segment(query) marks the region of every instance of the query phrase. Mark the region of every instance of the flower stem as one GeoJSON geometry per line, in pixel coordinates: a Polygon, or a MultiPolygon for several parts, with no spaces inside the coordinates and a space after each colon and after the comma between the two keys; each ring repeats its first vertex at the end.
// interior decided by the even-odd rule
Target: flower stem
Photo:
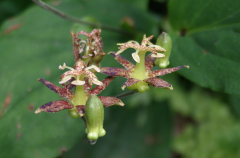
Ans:
{"type": "Polygon", "coordinates": [[[47,10],[61,17],[62,18],[66,19],[66,20],[82,24],[98,28],[100,28],[123,34],[129,35],[131,36],[132,34],[121,29],[112,27],[105,25],[98,24],[90,22],[87,22],[77,18],[73,17],[70,16],[64,13],[49,5],[43,2],[41,1],[43,0],[31,0],[35,3],[46,10],[47,10]]]}
{"type": "Polygon", "coordinates": [[[120,98],[132,95],[138,93],[138,91],[134,90],[130,91],[114,96],[117,98],[120,98]]]}

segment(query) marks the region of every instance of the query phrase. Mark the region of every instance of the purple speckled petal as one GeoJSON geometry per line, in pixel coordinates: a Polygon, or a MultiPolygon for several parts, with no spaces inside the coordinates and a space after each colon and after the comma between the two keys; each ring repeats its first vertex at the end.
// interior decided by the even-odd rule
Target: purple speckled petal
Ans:
{"type": "Polygon", "coordinates": [[[153,68],[154,64],[154,61],[157,59],[153,57],[152,58],[150,53],[147,57],[146,55],[145,62],[145,66],[146,70],[150,73],[152,68],[153,68]]]}
{"type": "Polygon", "coordinates": [[[142,81],[134,78],[128,78],[128,80],[124,83],[123,83],[121,87],[124,91],[125,87],[131,86],[136,83],[140,81],[142,81]]]}
{"type": "Polygon", "coordinates": [[[189,68],[189,66],[179,66],[177,67],[165,69],[163,69],[152,71],[149,75],[149,77],[163,76],[163,75],[171,73],[180,69],[184,67],[189,68]]]}
{"type": "Polygon", "coordinates": [[[130,72],[133,72],[135,68],[135,66],[129,61],[123,57],[119,55],[115,55],[117,54],[114,52],[109,53],[122,65],[130,72]]]}
{"type": "Polygon", "coordinates": [[[151,85],[155,87],[162,88],[167,88],[171,90],[173,90],[173,89],[172,85],[165,81],[159,78],[153,77],[151,78],[145,79],[144,81],[151,85]]]}
{"type": "Polygon", "coordinates": [[[61,97],[66,98],[72,100],[74,97],[74,93],[70,90],[66,88],[62,88],[57,86],[50,82],[44,79],[40,79],[42,78],[38,79],[38,81],[40,81],[51,90],[60,95],[61,97]]]}
{"type": "Polygon", "coordinates": [[[90,91],[91,95],[97,95],[103,91],[113,80],[115,77],[111,76],[106,77],[103,81],[102,80],[103,85],[99,85],[94,88],[90,91]]]}
{"type": "Polygon", "coordinates": [[[84,114],[85,112],[85,105],[77,105],[76,108],[81,118],[84,114]]]}
{"type": "Polygon", "coordinates": [[[66,109],[72,109],[74,108],[71,103],[65,100],[59,100],[57,101],[50,102],[46,104],[45,104],[38,108],[35,112],[36,114],[42,112],[46,112],[53,113],[66,109]]]}
{"type": "Polygon", "coordinates": [[[119,99],[115,97],[101,96],[99,96],[99,98],[102,102],[104,107],[108,107],[114,105],[124,106],[124,103],[119,99]]]}
{"type": "Polygon", "coordinates": [[[102,70],[99,72],[106,74],[110,76],[119,76],[127,78],[129,78],[129,74],[128,71],[122,68],[110,67],[104,67],[99,69],[102,70]]]}

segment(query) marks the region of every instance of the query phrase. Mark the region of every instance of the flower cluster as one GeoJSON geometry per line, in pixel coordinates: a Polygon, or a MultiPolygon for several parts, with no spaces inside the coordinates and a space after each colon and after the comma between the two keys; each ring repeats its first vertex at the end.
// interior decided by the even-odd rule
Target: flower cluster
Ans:
{"type": "MultiPolygon", "coordinates": [[[[147,37],[144,34],[141,45],[135,41],[131,41],[119,44],[119,51],[115,53],[113,52],[110,53],[117,61],[125,67],[126,69],[114,67],[100,67],[100,62],[106,54],[103,51],[103,43],[101,37],[101,29],[95,29],[90,33],[82,31],[76,34],[72,32],[73,48],[73,53],[75,61],[75,65],[71,68],[65,64],[59,66],[59,70],[69,69],[61,75],[59,83],[63,86],[61,87],[57,86],[50,82],[44,79],[37,79],[40,81],[47,87],[67,100],[59,100],[50,102],[43,105],[36,110],[35,113],[45,112],[54,113],[68,108],[70,115],[74,118],[81,117],[86,124],[86,131],[88,139],[95,142],[99,137],[104,136],[106,132],[103,128],[104,111],[102,107],[107,107],[114,105],[124,106],[124,103],[119,98],[108,96],[96,96],[102,91],[113,81],[115,77],[119,76],[127,78],[127,81],[122,86],[122,90],[126,87],[131,90],[138,90],[140,93],[149,90],[149,85],[152,85],[153,87],[173,89],[171,85],[158,77],[178,70],[184,67],[189,67],[187,66],[180,66],[172,68],[156,70],[152,71],[156,59],[163,58],[170,55],[165,53],[169,51],[167,46],[155,45],[150,42],[153,36],[147,37]],[[136,62],[136,66],[118,54],[129,48],[137,50],[131,55],[136,62]],[[96,73],[100,73],[98,72],[110,75],[100,82],[95,74],[96,73]],[[81,35],[85,35],[88,39],[83,40],[78,37],[81,35]],[[92,88],[93,84],[98,85],[94,88],[92,88]],[[152,53],[146,56],[147,51],[148,52],[152,53]]],[[[159,64],[160,60],[157,63],[159,64]]]]}

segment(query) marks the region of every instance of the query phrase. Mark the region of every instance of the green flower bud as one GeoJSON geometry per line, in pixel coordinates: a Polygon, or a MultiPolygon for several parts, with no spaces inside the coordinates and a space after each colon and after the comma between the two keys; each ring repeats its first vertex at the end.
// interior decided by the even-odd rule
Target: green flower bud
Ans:
{"type": "Polygon", "coordinates": [[[86,123],[87,127],[86,130],[87,136],[89,140],[97,140],[99,136],[100,137],[104,136],[106,133],[106,132],[103,128],[104,114],[104,110],[103,105],[101,101],[96,95],[93,95],[88,98],[88,99],[85,106],[85,113],[84,115],[86,119],[86,123]]]}
{"type": "Polygon", "coordinates": [[[126,87],[130,90],[137,90],[141,93],[145,93],[144,92],[149,90],[149,86],[148,83],[141,81],[138,82],[138,83],[131,85],[133,86],[130,86],[126,87]]]}
{"type": "Polygon", "coordinates": [[[140,93],[144,93],[144,92],[149,90],[149,88],[148,83],[140,81],[140,82],[137,83],[137,89],[140,93]]]}
{"type": "Polygon", "coordinates": [[[172,48],[172,42],[170,37],[167,33],[163,32],[158,38],[156,44],[157,45],[161,46],[162,47],[166,50],[164,53],[165,57],[159,58],[156,59],[154,64],[160,67],[161,68],[166,68],[170,63],[169,64],[169,59],[172,48]]]}
{"type": "Polygon", "coordinates": [[[80,117],[80,116],[77,110],[75,109],[71,109],[67,112],[69,113],[71,117],[76,119],[76,118],[80,117]]]}
{"type": "Polygon", "coordinates": [[[126,87],[130,90],[134,90],[137,89],[137,84],[134,84],[131,86],[126,87]]]}

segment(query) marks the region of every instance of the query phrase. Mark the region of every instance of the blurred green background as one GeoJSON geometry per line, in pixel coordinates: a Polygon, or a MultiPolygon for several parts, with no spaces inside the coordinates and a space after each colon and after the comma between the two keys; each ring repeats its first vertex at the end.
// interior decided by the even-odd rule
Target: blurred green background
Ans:
{"type": "MultiPolygon", "coordinates": [[[[49,0],[45,2],[69,15],[82,19],[94,18],[98,23],[130,32],[129,35],[103,29],[102,34],[105,53],[118,50],[116,43],[122,43],[131,40],[141,41],[143,34],[156,36],[151,42],[156,42],[157,37],[163,30],[171,35],[173,43],[173,49],[170,59],[170,67],[185,65],[189,65],[191,69],[186,69],[161,77],[175,87],[173,91],[165,89],[151,88],[148,92],[124,98],[125,107],[113,106],[105,109],[105,120],[104,125],[107,132],[106,136],[99,139],[95,145],[88,144],[82,119],[72,119],[65,110],[55,114],[45,113],[35,115],[34,111],[40,106],[48,102],[61,99],[60,97],[35,80],[42,78],[50,81],[57,85],[62,71],[58,69],[58,65],[65,63],[70,66],[74,65],[70,32],[74,24],[51,13],[41,8],[29,0],[0,0],[0,84],[0,158],[75,158],[82,157],[93,158],[97,157],[122,158],[146,157],[157,158],[240,158],[240,107],[239,103],[240,99],[240,52],[240,0],[234,0],[230,1],[218,0],[207,1],[203,0],[140,0],[100,0],[49,0]]],[[[112,96],[122,93],[120,86],[126,79],[117,77],[99,96],[112,96]]],[[[110,55],[106,55],[102,62],[102,66],[121,66],[110,55]]],[[[131,57],[132,50],[128,50],[122,55],[132,61],[131,57]]],[[[80,24],[80,30],[91,31],[93,28],[80,24]]],[[[97,75],[101,79],[107,76],[97,75]]]]}

